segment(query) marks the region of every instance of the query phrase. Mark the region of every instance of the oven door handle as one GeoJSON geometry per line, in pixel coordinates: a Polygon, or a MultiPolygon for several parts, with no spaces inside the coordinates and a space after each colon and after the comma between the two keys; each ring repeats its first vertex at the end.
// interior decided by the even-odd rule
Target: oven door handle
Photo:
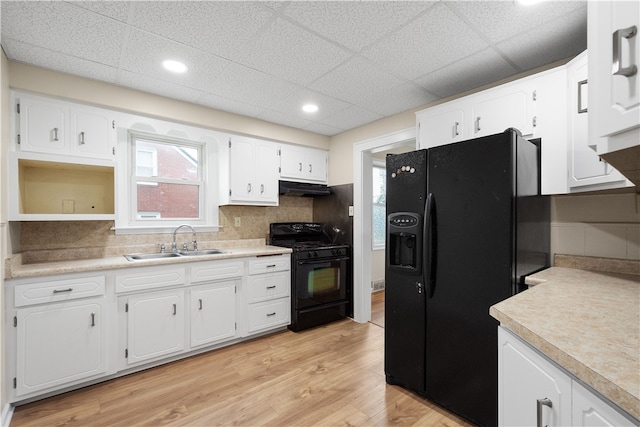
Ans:
{"type": "Polygon", "coordinates": [[[340,257],[338,258],[324,258],[316,259],[302,260],[298,261],[298,264],[303,265],[310,264],[329,263],[333,261],[346,261],[350,260],[350,257],[340,257]]]}

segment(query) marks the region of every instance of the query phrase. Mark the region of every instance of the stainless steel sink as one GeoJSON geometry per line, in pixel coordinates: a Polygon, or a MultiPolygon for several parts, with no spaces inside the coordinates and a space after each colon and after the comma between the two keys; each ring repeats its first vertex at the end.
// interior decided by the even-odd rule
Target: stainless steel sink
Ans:
{"type": "Polygon", "coordinates": [[[225,251],[217,249],[210,249],[208,250],[201,250],[193,251],[179,252],[180,257],[181,256],[195,256],[210,255],[227,253],[227,251],[225,251]]]}
{"type": "Polygon", "coordinates": [[[169,258],[177,257],[181,256],[177,253],[168,252],[162,253],[144,253],[125,255],[125,256],[129,261],[142,260],[156,259],[169,258]]]}
{"type": "Polygon", "coordinates": [[[173,258],[187,256],[187,257],[194,256],[199,256],[219,254],[227,253],[227,251],[216,249],[209,249],[207,250],[190,251],[178,252],[166,252],[144,253],[133,254],[123,255],[130,261],[147,260],[169,258],[173,258]]]}

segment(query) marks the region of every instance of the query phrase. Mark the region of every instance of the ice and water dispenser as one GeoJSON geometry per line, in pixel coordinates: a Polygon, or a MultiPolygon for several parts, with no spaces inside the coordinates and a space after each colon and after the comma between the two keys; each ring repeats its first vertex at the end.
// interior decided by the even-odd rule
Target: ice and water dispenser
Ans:
{"type": "Polygon", "coordinates": [[[389,215],[387,219],[387,268],[407,272],[421,273],[421,267],[423,240],[422,215],[416,213],[406,212],[396,212],[389,215]]]}

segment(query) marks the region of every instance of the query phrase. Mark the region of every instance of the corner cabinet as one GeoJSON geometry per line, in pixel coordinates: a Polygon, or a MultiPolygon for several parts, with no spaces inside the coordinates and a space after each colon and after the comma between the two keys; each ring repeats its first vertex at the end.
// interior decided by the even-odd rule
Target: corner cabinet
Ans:
{"type": "Polygon", "coordinates": [[[278,206],[278,145],[272,142],[243,137],[231,136],[220,148],[220,205],[245,205],[278,206]]]}
{"type": "Polygon", "coordinates": [[[588,137],[588,129],[591,112],[589,110],[589,96],[588,61],[587,50],[567,64],[568,122],[568,186],[570,192],[599,190],[603,189],[624,187],[626,185],[632,185],[623,175],[607,162],[599,157],[593,149],[588,137]]]}
{"type": "Polygon", "coordinates": [[[280,179],[303,182],[326,184],[328,181],[328,151],[306,147],[283,144],[280,147],[280,179]]]}
{"type": "Polygon", "coordinates": [[[542,425],[553,426],[606,426],[617,427],[637,425],[630,415],[623,413],[583,386],[573,377],[506,328],[498,327],[498,358],[499,362],[498,373],[498,414],[499,426],[509,427],[542,425]]]}

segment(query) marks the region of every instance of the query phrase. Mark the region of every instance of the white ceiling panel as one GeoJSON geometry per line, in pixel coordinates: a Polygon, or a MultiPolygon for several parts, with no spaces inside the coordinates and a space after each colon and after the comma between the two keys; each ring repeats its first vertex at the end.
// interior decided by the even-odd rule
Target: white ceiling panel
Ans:
{"type": "Polygon", "coordinates": [[[436,70],[473,54],[487,47],[487,43],[481,39],[475,31],[464,23],[446,4],[440,3],[412,22],[403,27],[382,41],[366,50],[363,54],[375,63],[409,79],[414,79],[429,72],[436,70]]]}
{"type": "Polygon", "coordinates": [[[412,2],[395,1],[363,2],[317,1],[309,2],[294,2],[284,10],[284,15],[328,38],[352,50],[357,52],[383,37],[391,31],[403,25],[420,13],[437,3],[428,1],[412,2]]]}
{"type": "Polygon", "coordinates": [[[327,135],[331,135],[404,111],[419,108],[442,97],[451,96],[557,60],[569,58],[586,49],[586,1],[547,1],[526,8],[513,1],[171,1],[49,1],[1,0],[0,5],[0,42],[8,58],[45,68],[129,87],[134,89],[327,135]],[[189,69],[185,75],[168,74],[159,64],[165,59],[181,59],[189,69]],[[312,101],[319,105],[319,112],[309,115],[300,112],[301,104],[312,101]]]}
{"type": "Polygon", "coordinates": [[[242,56],[238,58],[240,62],[250,67],[292,82],[303,85],[310,83],[347,59],[351,55],[343,49],[283,19],[279,18],[271,22],[255,41],[247,46],[242,56]]]}
{"type": "Polygon", "coordinates": [[[417,79],[416,82],[440,98],[448,97],[460,93],[497,81],[515,74],[518,71],[492,48],[489,48],[484,50],[417,79]],[[475,73],[468,73],[470,69],[475,70],[475,73]]]}

